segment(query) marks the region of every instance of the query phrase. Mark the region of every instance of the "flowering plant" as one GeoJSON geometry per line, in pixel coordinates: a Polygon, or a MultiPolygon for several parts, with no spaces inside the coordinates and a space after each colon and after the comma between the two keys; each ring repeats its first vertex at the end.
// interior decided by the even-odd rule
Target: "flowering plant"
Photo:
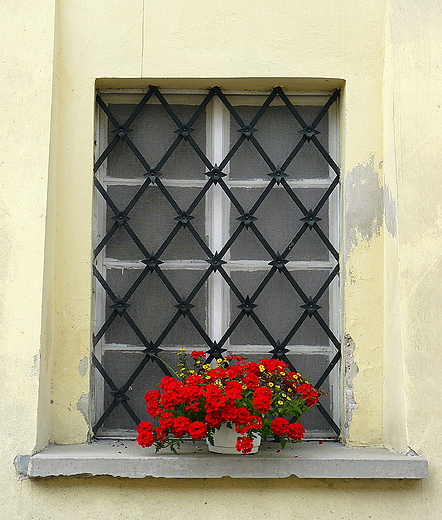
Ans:
{"type": "Polygon", "coordinates": [[[286,417],[298,418],[301,414],[318,403],[320,393],[298,373],[290,370],[287,363],[274,359],[262,359],[257,362],[247,362],[244,356],[231,355],[217,361],[217,366],[213,367],[203,360],[207,354],[194,350],[190,355],[193,361],[193,368],[188,368],[186,356],[182,350],[179,355],[177,379],[169,376],[163,377],[159,385],[161,390],[150,390],[145,394],[146,410],[150,415],[158,420],[158,426],[154,427],[150,422],[144,421],[140,422],[137,429],[137,442],[143,447],[155,445],[157,451],[167,446],[174,452],[184,436],[189,436],[194,440],[205,438],[213,445],[213,434],[224,422],[238,433],[236,451],[249,454],[253,446],[253,440],[258,433],[264,440],[271,434],[278,436],[283,449],[287,441],[299,442],[305,434],[303,426],[297,422],[290,422],[286,417]]]}

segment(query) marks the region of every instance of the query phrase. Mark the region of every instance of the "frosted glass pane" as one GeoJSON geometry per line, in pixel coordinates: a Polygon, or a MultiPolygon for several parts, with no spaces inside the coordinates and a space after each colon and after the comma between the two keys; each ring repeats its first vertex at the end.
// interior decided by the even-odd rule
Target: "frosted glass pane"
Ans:
{"type": "MultiPolygon", "coordinates": [[[[157,251],[177,222],[174,218],[178,215],[157,186],[149,186],[130,212],[129,224],[149,252],[157,251]]],[[[206,255],[189,230],[182,227],[161,256],[161,260],[182,259],[205,259],[206,255]]],[[[106,246],[106,257],[124,260],[140,260],[145,257],[124,228],[120,228],[115,233],[106,246]]],[[[108,193],[119,209],[123,210],[128,204],[139,188],[130,186],[108,186],[108,193]]],[[[199,188],[185,188],[167,187],[169,192],[182,210],[186,210],[199,193],[199,188]]],[[[205,199],[203,198],[195,209],[192,214],[195,218],[191,222],[202,238],[207,243],[205,235],[205,199]]],[[[107,230],[116,222],[111,218],[115,214],[107,207],[107,230]]]]}
{"type": "MultiPolygon", "coordinates": [[[[178,136],[175,132],[178,127],[163,107],[159,105],[147,104],[136,118],[130,127],[133,131],[128,134],[150,166],[155,167],[178,136]]],[[[190,144],[183,139],[160,171],[165,178],[179,178],[204,179],[205,166],[190,144]]],[[[108,176],[129,178],[143,176],[145,169],[125,142],[119,141],[107,159],[108,176]]],[[[190,134],[205,153],[206,130],[205,113],[202,113],[193,125],[194,131],[190,134]]],[[[135,105],[118,105],[110,104],[110,109],[119,122],[125,122],[135,108],[135,105]]],[[[193,106],[177,105],[171,105],[173,109],[184,124],[190,120],[197,108],[193,106]]],[[[113,139],[115,135],[112,131],[115,127],[109,121],[108,137],[109,141],[113,139]]]]}
{"type": "MultiPolygon", "coordinates": [[[[283,341],[304,310],[300,307],[304,302],[283,274],[277,272],[270,280],[258,297],[254,302],[257,306],[254,310],[275,341],[283,341]]],[[[329,345],[329,339],[315,318],[306,319],[301,327],[289,342],[289,345],[329,345]]],[[[245,316],[231,336],[231,345],[240,345],[269,344],[267,340],[251,317],[245,316]]],[[[329,271],[291,271],[292,276],[301,287],[307,296],[315,296],[322,284],[327,278],[329,271]]],[[[261,271],[231,272],[232,279],[244,297],[247,295],[251,296],[264,278],[266,273],[261,271]]],[[[329,304],[328,299],[328,291],[326,291],[318,303],[321,307],[319,311],[325,322],[328,323],[329,304]]],[[[231,322],[235,319],[241,310],[236,307],[241,303],[232,293],[231,300],[231,322]]]]}
{"type": "MultiPolygon", "coordinates": [[[[131,306],[127,310],[130,315],[148,341],[156,341],[174,315],[177,310],[174,306],[177,302],[156,273],[148,273],[129,300],[131,306]]],[[[180,317],[163,342],[163,346],[183,346],[194,345],[199,347],[206,345],[188,317],[180,317]]],[[[105,338],[106,343],[116,343],[142,346],[142,343],[124,317],[117,316],[106,333],[105,338]]],[[[195,271],[185,270],[179,271],[165,270],[164,273],[180,296],[187,297],[203,275],[203,271],[195,271]]],[[[107,269],[107,281],[116,295],[122,297],[129,289],[142,270],[107,269]]],[[[206,330],[206,314],[207,288],[205,284],[192,301],[193,306],[192,312],[202,327],[206,330]]],[[[106,319],[114,309],[108,308],[113,302],[107,297],[106,319]]]]}
{"type": "MultiPolygon", "coordinates": [[[[256,131],[252,133],[276,167],[282,165],[303,136],[298,131],[302,128],[286,106],[270,106],[255,126],[256,131]]],[[[313,142],[306,142],[288,167],[285,172],[293,179],[312,178],[325,178],[329,176],[329,170],[328,165],[313,142]]],[[[238,179],[268,178],[267,175],[270,171],[269,167],[250,141],[245,140],[230,162],[230,178],[238,179]]],[[[326,114],[316,128],[321,133],[316,136],[326,150],[328,147],[328,115],[326,114]]],[[[296,107],[303,118],[308,124],[312,123],[322,107],[304,106],[296,107]]],[[[249,124],[259,109],[258,107],[235,107],[245,123],[249,124]]],[[[232,147],[241,135],[238,131],[240,125],[231,117],[230,147],[232,147]]]]}
{"type": "MultiPolygon", "coordinates": [[[[290,243],[304,223],[300,220],[304,215],[299,209],[283,188],[273,188],[254,214],[258,218],[255,223],[260,232],[275,251],[282,252],[290,243]]],[[[326,261],[330,258],[328,250],[315,230],[307,229],[288,255],[286,260],[321,261],[326,261]]],[[[231,247],[231,259],[236,260],[271,260],[270,256],[251,229],[244,229],[231,247]]],[[[235,188],[231,190],[246,211],[251,209],[263,190],[262,188],[235,188]]],[[[313,209],[322,196],[325,189],[296,189],[296,194],[307,210],[313,209]]],[[[322,219],[319,224],[323,232],[328,236],[328,203],[326,203],[318,213],[318,217],[322,219]]],[[[236,219],[240,214],[232,204],[230,219],[230,233],[232,234],[239,224],[236,219]]]]}

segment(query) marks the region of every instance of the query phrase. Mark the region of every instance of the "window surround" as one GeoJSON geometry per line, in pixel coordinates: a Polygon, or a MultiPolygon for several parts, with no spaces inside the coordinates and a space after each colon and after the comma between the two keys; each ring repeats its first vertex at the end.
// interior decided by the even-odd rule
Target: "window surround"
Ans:
{"type": "MultiPolygon", "coordinates": [[[[46,405],[39,412],[39,437],[37,451],[42,450],[30,456],[22,456],[22,473],[32,477],[56,475],[113,474],[108,471],[96,471],[97,464],[105,463],[108,452],[103,452],[98,444],[81,444],[87,440],[87,423],[90,412],[90,404],[87,387],[87,349],[76,347],[85,343],[91,332],[83,325],[84,317],[90,318],[90,306],[85,296],[91,291],[82,289],[81,298],[74,302],[74,316],[73,329],[76,335],[75,344],[69,337],[66,342],[69,348],[76,348],[75,355],[67,359],[73,366],[65,365],[65,344],[59,344],[60,333],[56,334],[54,348],[61,354],[43,353],[43,363],[56,361],[52,378],[55,394],[69,384],[73,384],[73,392],[67,397],[62,392],[59,403],[55,402],[51,412],[46,405]],[[66,470],[66,465],[77,459],[82,466],[78,471],[72,467],[66,470]],[[64,446],[50,445],[44,448],[48,441],[53,443],[68,444],[64,446]],[[77,333],[79,320],[81,321],[80,337],[77,333]],[[68,407],[69,401],[73,398],[74,407],[68,407]],[[53,425],[51,431],[47,424],[53,425]]],[[[75,144],[81,143],[86,150],[92,141],[93,129],[93,92],[95,85],[91,83],[75,94],[81,96],[81,102],[74,106],[74,112],[67,106],[68,116],[61,119],[64,123],[68,122],[71,126],[59,125],[58,144],[69,151],[62,158],[62,164],[66,166],[68,160],[72,161],[72,166],[65,171],[77,174],[73,184],[61,168],[62,189],[57,193],[61,204],[67,200],[69,209],[75,212],[78,204],[71,193],[81,193],[90,203],[92,190],[90,176],[93,160],[92,151],[82,155],[81,161],[77,157],[77,151],[69,150],[69,141],[75,133],[75,144]],[[81,133],[74,124],[78,119],[78,108],[89,114],[79,125],[81,133]]],[[[280,78],[176,79],[112,79],[97,79],[96,88],[142,88],[153,83],[169,88],[204,88],[217,84],[224,88],[238,89],[247,88],[267,89],[276,84],[284,85],[293,90],[327,90],[344,87],[344,80],[325,78],[280,78]]],[[[375,463],[378,458],[388,458],[392,454],[392,478],[425,478],[427,462],[420,457],[399,455],[412,469],[412,475],[406,475],[402,465],[394,454],[382,448],[368,448],[346,447],[347,452],[356,454],[361,450],[372,454],[367,457],[375,463]]],[[[64,234],[73,235],[69,230],[75,231],[80,239],[82,251],[90,245],[87,235],[92,205],[78,208],[77,220],[52,216],[64,234]]],[[[65,312],[64,307],[66,298],[57,298],[57,319],[55,323],[71,327],[71,307],[65,312]]],[[[58,261],[56,274],[61,284],[72,275],[72,270],[61,268],[58,261]]],[[[76,276],[86,280],[90,269],[81,264],[76,276]]],[[[365,161],[366,157],[358,158],[343,155],[343,161],[352,164],[365,161]]],[[[355,93],[349,95],[352,106],[341,105],[342,114],[354,109],[355,93]]],[[[160,453],[154,456],[158,465],[172,456],[160,453]]],[[[90,253],[89,249],[86,254],[74,255],[82,261],[86,261],[90,253]]],[[[358,468],[353,467],[354,471],[349,470],[346,479],[356,475],[358,468]]],[[[371,476],[367,474],[365,478],[385,478],[373,471],[371,476]]],[[[134,460],[123,455],[122,460],[133,466],[134,460]]],[[[250,457],[235,462],[246,467],[250,457]]],[[[141,464],[146,464],[145,451],[139,456],[141,464]]],[[[121,471],[121,476],[131,477],[133,472],[121,471]]],[[[358,430],[357,443],[364,443],[364,436],[360,436],[358,430]]],[[[344,243],[344,256],[350,253],[348,245],[344,243]]],[[[335,455],[330,455],[330,462],[341,460],[335,455]]],[[[344,409],[341,413],[350,419],[351,414],[344,409]]],[[[353,133],[359,129],[353,126],[349,129],[353,133]]],[[[341,124],[341,132],[346,133],[346,128],[341,124]]],[[[274,466],[276,461],[269,461],[269,466],[274,466]]],[[[369,439],[368,444],[379,444],[369,439]]],[[[351,412],[352,402],[347,407],[351,412]]],[[[74,278],[75,288],[78,281],[74,278]]],[[[333,443],[338,449],[340,444],[333,443]]],[[[176,458],[172,461],[176,466],[176,458]]]]}

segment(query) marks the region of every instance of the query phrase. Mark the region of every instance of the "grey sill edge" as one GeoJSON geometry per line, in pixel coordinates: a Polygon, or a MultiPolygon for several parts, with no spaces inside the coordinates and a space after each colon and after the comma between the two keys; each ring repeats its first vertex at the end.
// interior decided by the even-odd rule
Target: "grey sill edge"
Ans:
{"type": "Polygon", "coordinates": [[[134,441],[97,440],[90,444],[68,445],[49,445],[42,451],[30,457],[27,474],[29,478],[44,477],[75,476],[106,476],[135,478],[154,477],[177,478],[283,478],[293,476],[300,478],[335,478],[350,479],[354,478],[377,479],[421,479],[427,477],[428,464],[426,460],[419,456],[401,455],[384,449],[347,447],[335,442],[331,443],[309,442],[289,445],[282,451],[276,443],[264,443],[256,455],[219,455],[208,452],[205,442],[184,442],[177,455],[165,450],[156,453],[153,448],[142,448],[134,441]]]}

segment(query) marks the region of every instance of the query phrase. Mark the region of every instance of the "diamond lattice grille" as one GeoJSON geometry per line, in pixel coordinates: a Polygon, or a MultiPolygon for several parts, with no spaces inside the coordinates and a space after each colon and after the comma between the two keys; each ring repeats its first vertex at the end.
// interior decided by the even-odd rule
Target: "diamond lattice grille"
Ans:
{"type": "MultiPolygon", "coordinates": [[[[130,394],[137,385],[141,392],[155,386],[163,374],[169,375],[168,365],[178,347],[205,349],[209,361],[225,356],[226,351],[245,350],[253,356],[280,358],[312,380],[313,385],[330,390],[329,378],[340,358],[340,344],[331,311],[339,270],[339,255],[331,233],[340,170],[328,150],[328,113],[339,97],[339,90],[330,95],[323,106],[297,106],[279,86],[252,105],[246,96],[228,95],[216,86],[196,102],[191,96],[176,100],[152,86],[137,104],[104,102],[105,96],[97,94],[97,102],[107,129],[94,170],[98,212],[103,214],[93,269],[98,297],[104,304],[98,305],[93,360],[102,389],[101,408],[93,428],[94,433],[107,429],[133,429],[140,420],[140,404],[130,394]]],[[[330,399],[315,410],[329,430],[339,435],[339,429],[332,416],[330,399]]]]}

